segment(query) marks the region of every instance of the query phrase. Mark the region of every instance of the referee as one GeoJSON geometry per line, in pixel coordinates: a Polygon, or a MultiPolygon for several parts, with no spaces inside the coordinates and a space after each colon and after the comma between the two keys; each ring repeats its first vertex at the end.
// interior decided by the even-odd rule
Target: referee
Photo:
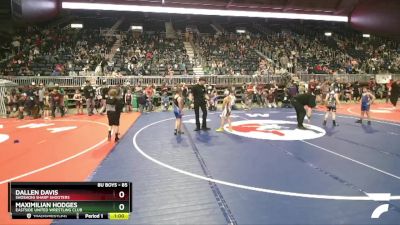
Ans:
{"type": "Polygon", "coordinates": [[[298,125],[298,129],[306,130],[304,129],[306,129],[303,125],[304,117],[307,115],[308,118],[311,118],[312,108],[316,107],[316,96],[312,93],[306,93],[304,94],[300,94],[292,98],[291,102],[296,111],[298,125]],[[306,113],[305,106],[309,106],[306,113]]]}
{"type": "Polygon", "coordinates": [[[203,76],[199,80],[198,84],[194,85],[191,90],[193,96],[194,104],[194,108],[196,120],[196,129],[193,131],[200,131],[200,129],[199,108],[201,108],[202,112],[202,124],[201,129],[205,131],[209,130],[211,129],[207,127],[206,122],[207,118],[206,97],[206,90],[205,86],[206,80],[203,76]]]}

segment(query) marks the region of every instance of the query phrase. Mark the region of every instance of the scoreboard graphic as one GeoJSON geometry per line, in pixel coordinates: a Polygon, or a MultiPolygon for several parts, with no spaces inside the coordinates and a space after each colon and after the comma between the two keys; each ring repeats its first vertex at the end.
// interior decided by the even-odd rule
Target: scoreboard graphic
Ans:
{"type": "Polygon", "coordinates": [[[128,220],[132,211],[131,207],[132,203],[132,182],[35,182],[12,182],[8,184],[8,191],[9,201],[8,210],[13,219],[97,219],[128,220]]]}

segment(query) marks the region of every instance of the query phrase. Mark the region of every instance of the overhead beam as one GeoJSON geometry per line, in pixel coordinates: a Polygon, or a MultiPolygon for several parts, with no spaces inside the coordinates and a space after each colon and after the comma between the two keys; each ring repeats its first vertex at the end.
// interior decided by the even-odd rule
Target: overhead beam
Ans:
{"type": "Polygon", "coordinates": [[[281,11],[286,12],[290,10],[290,6],[293,5],[294,0],[286,0],[285,5],[284,3],[283,10],[281,11]]]}
{"type": "Polygon", "coordinates": [[[348,15],[352,12],[359,2],[359,0],[347,0],[345,1],[341,0],[339,3],[341,4],[337,4],[334,15],[348,15]]]}
{"type": "Polygon", "coordinates": [[[229,1],[226,6],[227,7],[224,7],[228,9],[231,5],[233,2],[233,0],[229,0],[229,1]]]}
{"type": "Polygon", "coordinates": [[[343,1],[344,0],[339,0],[336,5],[335,8],[335,10],[338,10],[341,5],[343,1]]]}

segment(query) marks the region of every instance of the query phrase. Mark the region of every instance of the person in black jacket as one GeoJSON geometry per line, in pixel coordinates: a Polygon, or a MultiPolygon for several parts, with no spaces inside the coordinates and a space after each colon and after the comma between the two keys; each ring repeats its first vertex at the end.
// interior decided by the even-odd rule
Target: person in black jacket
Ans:
{"type": "Polygon", "coordinates": [[[304,118],[306,114],[309,119],[311,118],[312,110],[316,105],[316,96],[312,93],[307,93],[305,94],[300,94],[292,98],[291,102],[296,111],[298,126],[299,129],[306,129],[303,125],[304,118]],[[307,113],[304,106],[308,106],[307,111],[307,113]]]}
{"type": "Polygon", "coordinates": [[[86,83],[85,87],[83,88],[84,96],[86,100],[86,105],[88,113],[89,116],[93,115],[93,110],[95,105],[95,101],[94,100],[96,91],[95,90],[91,85],[89,80],[87,80],[86,83]]]}
{"type": "Polygon", "coordinates": [[[61,117],[63,117],[65,112],[63,104],[63,95],[60,93],[59,93],[58,89],[53,89],[52,93],[50,95],[50,99],[51,113],[51,117],[54,118],[55,118],[55,114],[56,108],[58,108],[61,114],[61,117]]]}
{"type": "Polygon", "coordinates": [[[195,131],[200,131],[200,129],[199,108],[201,108],[202,112],[202,127],[201,129],[206,131],[211,129],[207,127],[206,122],[207,118],[206,97],[206,93],[207,94],[205,86],[206,80],[203,76],[199,80],[198,84],[194,85],[191,90],[191,92],[193,96],[194,103],[194,107],[196,122],[196,127],[195,131]]]}
{"type": "Polygon", "coordinates": [[[392,103],[393,107],[393,109],[396,109],[397,102],[400,95],[400,80],[396,80],[398,81],[393,82],[390,88],[390,102],[392,103]]]}
{"type": "Polygon", "coordinates": [[[101,101],[101,105],[100,114],[102,114],[103,116],[103,114],[106,110],[105,111],[106,107],[106,100],[108,96],[109,87],[107,85],[106,80],[103,80],[102,85],[101,89],[100,87],[101,101]]]}
{"type": "Polygon", "coordinates": [[[109,142],[111,139],[112,134],[115,134],[115,142],[118,142],[119,138],[119,134],[120,116],[124,106],[123,100],[119,97],[118,96],[118,91],[115,89],[110,89],[108,93],[108,97],[106,100],[106,105],[107,115],[109,124],[108,137],[109,142]]]}

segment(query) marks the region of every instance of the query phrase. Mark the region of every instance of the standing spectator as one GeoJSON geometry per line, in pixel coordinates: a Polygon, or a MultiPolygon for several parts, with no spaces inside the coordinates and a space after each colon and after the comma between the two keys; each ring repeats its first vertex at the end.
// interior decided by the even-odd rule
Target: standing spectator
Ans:
{"type": "Polygon", "coordinates": [[[253,89],[254,89],[254,93],[256,101],[259,106],[262,106],[264,104],[262,96],[263,95],[264,85],[260,83],[259,83],[255,85],[253,89]]]}
{"type": "Polygon", "coordinates": [[[69,106],[69,97],[67,93],[63,91],[62,93],[61,91],[62,97],[62,106],[64,110],[64,114],[68,112],[69,106]]]}
{"type": "Polygon", "coordinates": [[[377,84],[374,78],[371,78],[368,84],[369,88],[369,89],[373,95],[376,95],[377,85],[377,84]]]}
{"type": "Polygon", "coordinates": [[[393,83],[393,79],[390,79],[388,83],[385,85],[386,89],[386,103],[388,103],[391,95],[391,88],[393,83]]]}
{"type": "Polygon", "coordinates": [[[231,106],[232,110],[237,110],[236,101],[235,90],[233,86],[232,89],[229,90],[230,92],[231,106]]]}
{"type": "Polygon", "coordinates": [[[13,116],[16,111],[17,111],[18,107],[18,96],[15,89],[12,89],[7,96],[7,109],[9,113],[10,116],[13,116]]]}
{"type": "Polygon", "coordinates": [[[353,85],[353,96],[352,96],[355,102],[358,102],[359,101],[361,96],[360,93],[360,85],[358,81],[356,81],[353,85]]]}
{"type": "MultiPolygon", "coordinates": [[[[163,111],[168,111],[169,103],[168,88],[166,84],[164,83],[162,87],[161,88],[161,102],[163,111]]],[[[182,97],[183,99],[183,96],[182,97]]]]}
{"type": "Polygon", "coordinates": [[[9,117],[11,113],[11,109],[10,104],[12,98],[10,93],[8,92],[3,93],[5,94],[4,99],[3,97],[6,108],[6,115],[7,119],[9,117]]]}
{"type": "Polygon", "coordinates": [[[18,98],[17,107],[18,105],[18,119],[23,119],[24,117],[24,112],[27,99],[27,97],[26,93],[22,93],[18,98]]]}
{"type": "Polygon", "coordinates": [[[139,110],[139,106],[140,106],[139,102],[139,98],[143,93],[142,87],[141,86],[139,82],[134,88],[135,96],[136,94],[136,101],[137,113],[139,110]]]}
{"type": "Polygon", "coordinates": [[[48,91],[45,91],[44,95],[43,104],[44,102],[43,109],[43,115],[44,119],[49,119],[50,113],[50,105],[51,107],[50,100],[50,96],[48,91]]]}
{"type": "Polygon", "coordinates": [[[283,96],[282,103],[281,107],[284,108],[290,108],[292,107],[290,103],[290,97],[288,89],[285,88],[283,91],[283,96]]]}
{"type": "Polygon", "coordinates": [[[100,105],[101,105],[100,114],[103,114],[105,112],[106,108],[106,100],[108,96],[109,87],[106,84],[106,80],[103,80],[102,85],[102,87],[100,89],[101,98],[100,105]]]}
{"type": "Polygon", "coordinates": [[[77,115],[83,114],[83,101],[82,96],[79,89],[78,88],[75,92],[74,96],[73,97],[74,102],[75,100],[76,112],[77,110],[77,115]]]}
{"type": "Polygon", "coordinates": [[[206,90],[205,86],[206,80],[203,76],[199,80],[198,84],[197,84],[193,86],[191,91],[193,95],[194,103],[194,108],[196,120],[196,127],[195,131],[200,131],[200,126],[199,111],[200,107],[202,111],[202,125],[201,129],[205,131],[209,130],[211,128],[208,128],[206,123],[207,119],[206,96],[206,90]]]}
{"type": "Polygon", "coordinates": [[[138,96],[139,112],[142,113],[143,113],[144,109],[146,108],[147,102],[147,97],[145,91],[141,91],[138,96]]]}
{"type": "Polygon", "coordinates": [[[392,83],[391,89],[390,102],[392,103],[393,107],[393,109],[396,109],[398,99],[400,95],[400,80],[396,80],[398,81],[392,83]]]}
{"type": "Polygon", "coordinates": [[[88,81],[87,79],[86,84],[83,90],[84,92],[84,96],[86,100],[86,104],[88,115],[91,116],[93,115],[93,112],[95,104],[94,97],[95,99],[95,90],[91,85],[89,79],[88,81]]]}
{"type": "Polygon", "coordinates": [[[341,91],[340,85],[339,82],[339,78],[338,78],[332,83],[331,87],[331,90],[335,91],[335,93],[340,93],[341,91]]]}
{"type": "Polygon", "coordinates": [[[35,84],[36,83],[32,82],[32,85],[28,86],[28,87],[25,91],[26,97],[24,109],[26,112],[28,116],[35,116],[33,115],[35,104],[35,84]]]}
{"type": "Polygon", "coordinates": [[[40,83],[39,85],[38,96],[39,108],[42,112],[44,109],[43,109],[44,107],[44,94],[46,90],[46,89],[43,84],[44,83],[40,83]]]}
{"type": "Polygon", "coordinates": [[[208,109],[211,111],[216,111],[217,109],[217,105],[218,101],[217,103],[218,98],[217,91],[216,89],[213,89],[210,93],[209,95],[210,97],[208,104],[209,105],[208,109]]]}
{"type": "Polygon", "coordinates": [[[126,107],[125,112],[131,112],[132,110],[132,91],[129,89],[125,95],[124,99],[125,105],[126,107]]]}
{"type": "Polygon", "coordinates": [[[154,87],[151,85],[147,85],[149,86],[145,89],[145,93],[147,98],[147,104],[148,110],[149,112],[153,110],[153,101],[154,91],[154,87]]]}
{"type": "Polygon", "coordinates": [[[59,93],[58,89],[53,89],[53,90],[50,96],[50,102],[51,108],[52,118],[55,118],[55,112],[57,107],[59,111],[61,113],[61,117],[63,117],[65,112],[63,106],[63,95],[60,93],[59,93]]]}
{"type": "Polygon", "coordinates": [[[276,100],[276,93],[274,88],[269,89],[271,90],[267,90],[268,92],[267,97],[268,105],[267,103],[268,107],[269,108],[275,108],[277,107],[276,100]]]}
{"type": "Polygon", "coordinates": [[[315,92],[317,84],[317,81],[315,79],[311,79],[308,84],[308,93],[312,93],[315,92]]]}
{"type": "Polygon", "coordinates": [[[298,92],[298,87],[294,81],[292,81],[292,82],[288,89],[288,94],[290,99],[298,95],[299,91],[298,92]]]}
{"type": "Polygon", "coordinates": [[[347,83],[345,87],[344,92],[345,101],[348,102],[346,101],[351,101],[352,97],[352,90],[351,83],[347,83]]]}
{"type": "Polygon", "coordinates": [[[182,96],[184,100],[184,104],[190,108],[190,104],[188,104],[189,102],[188,103],[189,99],[188,98],[189,94],[189,90],[185,83],[183,83],[181,88],[182,90],[182,96]]]}
{"type": "Polygon", "coordinates": [[[106,107],[108,120],[109,122],[108,139],[110,142],[112,134],[115,134],[115,142],[119,142],[119,134],[120,116],[124,106],[123,101],[122,99],[118,97],[118,91],[115,89],[110,89],[108,93],[108,97],[106,100],[106,107]]]}

